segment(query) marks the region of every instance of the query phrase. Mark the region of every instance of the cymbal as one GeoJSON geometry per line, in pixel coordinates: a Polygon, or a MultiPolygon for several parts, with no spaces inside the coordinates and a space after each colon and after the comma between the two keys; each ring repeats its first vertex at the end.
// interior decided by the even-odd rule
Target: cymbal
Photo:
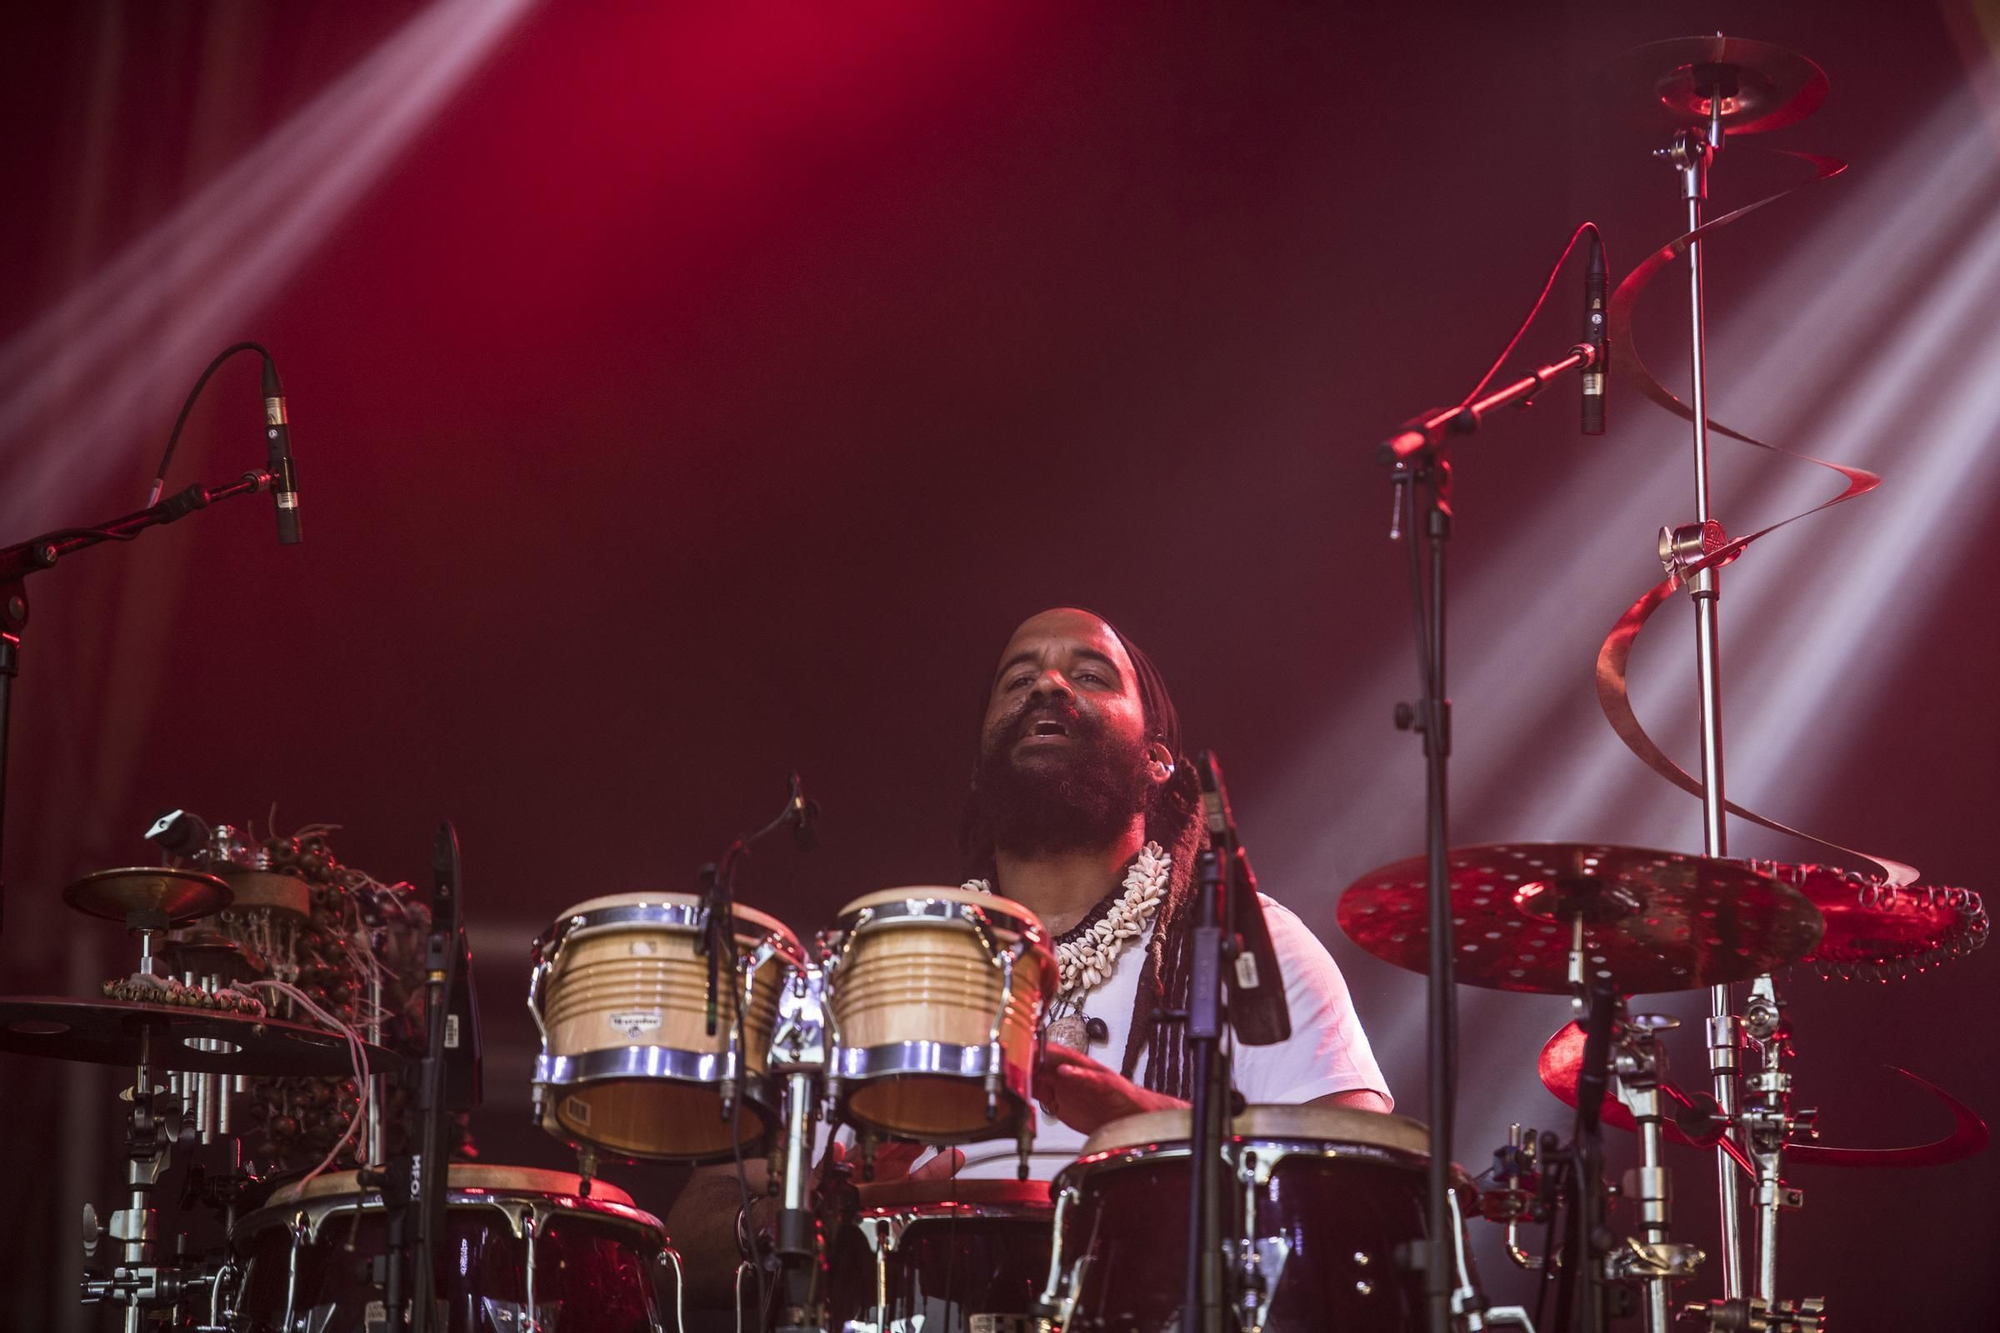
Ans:
{"type": "Polygon", "coordinates": [[[227,883],[213,875],[188,869],[157,867],[108,869],[81,878],[62,889],[64,903],[89,915],[125,923],[135,912],[163,913],[165,920],[159,929],[178,928],[231,905],[232,895],[227,883]]]}
{"type": "MultiPolygon", "coordinates": [[[[1804,1143],[1786,1146],[1786,1162],[1858,1169],[1890,1169],[1942,1164],[1962,1159],[1981,1151],[1990,1139],[1986,1124],[1974,1110],[1936,1085],[1901,1067],[1888,1066],[1892,1071],[1934,1095],[1952,1113],[1954,1125],[1950,1134],[1928,1143],[1894,1148],[1850,1148],[1804,1143]]],[[[1565,1105],[1575,1108],[1585,1034],[1575,1022],[1565,1025],[1544,1045],[1537,1067],[1543,1085],[1565,1105]]],[[[1695,1147],[1715,1146],[1721,1127],[1706,1120],[1714,1102],[1704,1097],[1700,1106],[1668,1080],[1662,1080],[1663,1136],[1668,1141],[1695,1147]]],[[[1634,1133],[1637,1125],[1628,1107],[1611,1091],[1607,1091],[1602,1112],[1603,1125],[1634,1133]]],[[[1723,1138],[1719,1145],[1747,1171],[1755,1172],[1746,1154],[1735,1143],[1723,1138]]]]}
{"type": "Polygon", "coordinates": [[[176,976],[191,972],[199,976],[220,976],[230,982],[265,977],[269,971],[268,965],[257,953],[238,941],[214,931],[197,931],[183,938],[166,940],[155,947],[155,957],[162,961],[168,973],[176,976]]]}
{"type": "MultiPolygon", "coordinates": [[[[1821,937],[1820,914],[1801,893],[1739,862],[1602,844],[1524,843],[1463,847],[1448,853],[1458,981],[1517,993],[1567,994],[1571,920],[1582,917],[1586,966],[1593,978],[1610,981],[1621,994],[1679,991],[1755,977],[1805,955],[1821,937]]],[[[1428,971],[1427,863],[1421,856],[1378,868],[1345,889],[1336,914],[1340,926],[1363,950],[1417,973],[1428,971]]]]}
{"type": "MultiPolygon", "coordinates": [[[[330,1031],[281,1020],[226,1012],[104,1000],[79,1000],[60,997],[0,997],[0,1051],[100,1064],[149,1066],[165,1069],[257,1075],[342,1075],[351,1069],[348,1042],[330,1031]],[[201,1040],[220,1042],[225,1049],[197,1050],[190,1043],[201,1040]]],[[[401,1058],[383,1047],[364,1045],[371,1072],[392,1071],[402,1065],[401,1058]]]]}
{"type": "Polygon", "coordinates": [[[1808,58],[1770,43],[1716,34],[1651,42],[1624,52],[1605,67],[1597,79],[1599,98],[1625,110],[1631,118],[1654,128],[1677,129],[1709,123],[1713,103],[1720,100],[1720,121],[1727,135],[1762,133],[1803,120],[1822,104],[1830,86],[1824,71],[1808,58]]]}
{"type": "MultiPolygon", "coordinates": [[[[1698,1102],[1664,1077],[1660,1083],[1663,1137],[1668,1141],[1692,1147],[1714,1147],[1720,1141],[1725,1150],[1747,1170],[1755,1171],[1746,1155],[1733,1143],[1723,1138],[1724,1125],[1709,1119],[1717,1109],[1711,1097],[1698,1102]]],[[[1547,1090],[1572,1109],[1578,1104],[1577,1090],[1586,1035],[1578,1023],[1570,1022],[1556,1032],[1543,1047],[1538,1060],[1538,1074],[1547,1090]]],[[[1612,1090],[1607,1090],[1602,1110],[1603,1125],[1628,1132],[1636,1132],[1636,1122],[1630,1110],[1612,1090]]]]}
{"type": "Polygon", "coordinates": [[[1806,864],[1798,865],[1752,860],[1750,866],[1800,890],[1819,909],[1827,925],[1820,943],[1801,960],[1828,976],[1886,979],[1907,974],[1973,951],[1985,944],[1990,927],[1979,893],[1940,886],[1892,886],[1878,878],[1834,867],[1806,864]]]}
{"type": "Polygon", "coordinates": [[[231,908],[239,912],[259,908],[307,919],[311,914],[310,885],[301,877],[280,872],[224,865],[216,867],[216,873],[233,893],[231,908]]]}

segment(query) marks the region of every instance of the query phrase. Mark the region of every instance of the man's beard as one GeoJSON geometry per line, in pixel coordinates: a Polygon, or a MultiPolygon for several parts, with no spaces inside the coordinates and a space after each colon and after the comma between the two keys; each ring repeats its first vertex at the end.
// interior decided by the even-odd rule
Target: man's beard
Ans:
{"type": "Polygon", "coordinates": [[[1144,743],[1111,736],[1097,719],[1069,710],[1042,708],[1021,711],[981,753],[970,799],[972,824],[989,832],[994,849],[1022,856],[1057,854],[1105,847],[1127,831],[1134,816],[1143,810],[1147,792],[1144,743]],[[1051,717],[1065,724],[1071,745],[1020,766],[1013,761],[1014,747],[1034,722],[1051,717]]]}

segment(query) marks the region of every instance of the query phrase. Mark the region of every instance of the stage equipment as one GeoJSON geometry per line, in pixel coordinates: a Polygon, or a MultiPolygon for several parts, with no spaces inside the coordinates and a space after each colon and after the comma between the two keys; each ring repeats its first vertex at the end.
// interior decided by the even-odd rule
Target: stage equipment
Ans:
{"type": "MultiPolygon", "coordinates": [[[[1597,229],[1587,222],[1573,234],[1530,313],[1491,370],[1457,406],[1422,414],[1375,448],[1378,462],[1391,468],[1395,497],[1390,539],[1401,540],[1408,517],[1410,574],[1418,638],[1420,689],[1416,703],[1396,706],[1395,725],[1421,736],[1426,760],[1426,914],[1439,925],[1428,937],[1427,1082],[1431,1112],[1428,1214],[1432,1235],[1445,1234],[1449,1207],[1456,1076],[1456,1005],[1448,869],[1448,780],[1451,719],[1446,677],[1446,555],[1451,529],[1449,436],[1474,434],[1492,410],[1514,403],[1526,404],[1550,382],[1571,370],[1586,372],[1599,368],[1599,351],[1592,340],[1577,344],[1563,358],[1482,397],[1486,386],[1526,332],[1583,232],[1597,229]],[[1421,509],[1429,569],[1415,539],[1416,516],[1421,509]]],[[[1431,1333],[1452,1333],[1455,1276],[1443,1251],[1429,1250],[1427,1326],[1431,1333]]]]}

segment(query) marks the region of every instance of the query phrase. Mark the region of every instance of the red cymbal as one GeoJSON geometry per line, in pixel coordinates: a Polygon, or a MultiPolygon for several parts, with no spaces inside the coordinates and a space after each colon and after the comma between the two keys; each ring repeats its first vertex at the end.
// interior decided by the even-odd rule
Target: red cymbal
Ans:
{"type": "MultiPolygon", "coordinates": [[[[1538,1073],[1546,1088],[1566,1105],[1575,1108],[1578,1099],[1577,1086],[1586,1036],[1579,1024],[1570,1022],[1554,1034],[1545,1045],[1538,1060],[1538,1073]]],[[[1664,1139],[1691,1147],[1714,1146],[1713,1139],[1698,1140],[1688,1136],[1677,1123],[1676,1112],[1692,1108],[1691,1100],[1671,1081],[1663,1079],[1661,1085],[1664,1139]]],[[[1602,1123],[1609,1127],[1636,1134],[1637,1124],[1630,1110],[1613,1091],[1607,1091],[1602,1110],[1602,1123]]],[[[1726,1148],[1747,1170],[1749,1163],[1731,1143],[1726,1148]]]]}
{"type": "MultiPolygon", "coordinates": [[[[1834,1147],[1805,1142],[1788,1146],[1784,1153],[1786,1163],[1825,1165],[1856,1169],[1889,1169],[1941,1164],[1963,1159],[1985,1148],[1990,1136],[1984,1121],[1968,1106],[1924,1078],[1894,1065],[1888,1068],[1932,1094],[1951,1111],[1955,1123],[1950,1134],[1924,1144],[1882,1149],[1834,1147]]],[[[1565,1025],[1545,1044],[1538,1061],[1538,1073],[1547,1089],[1566,1105],[1575,1108],[1585,1034],[1575,1022],[1565,1025]]],[[[1686,1095],[1670,1082],[1662,1080],[1663,1136],[1669,1141],[1697,1148],[1711,1144],[1691,1138],[1675,1123],[1675,1111],[1692,1105],[1686,1095]]],[[[1612,1092],[1607,1092],[1601,1118],[1606,1126],[1636,1133],[1636,1123],[1629,1109],[1612,1092]]],[[[1724,1138],[1719,1145],[1747,1171],[1755,1172],[1749,1158],[1736,1144],[1724,1138]]]]}
{"type": "MultiPolygon", "coordinates": [[[[1573,919],[1582,918],[1586,965],[1593,980],[1607,980],[1625,995],[1673,991],[1753,978],[1806,954],[1821,935],[1819,914],[1801,893],[1736,861],[1598,844],[1521,843],[1455,848],[1448,855],[1456,978],[1467,984],[1520,992],[1567,994],[1571,988],[1567,971],[1573,919]]],[[[1342,929],[1372,955],[1416,972],[1428,971],[1427,864],[1417,856],[1365,874],[1343,892],[1336,915],[1342,929]]]]}
{"type": "Polygon", "coordinates": [[[1800,890],[1820,911],[1827,925],[1819,944],[1802,959],[1823,975],[1850,978],[1890,979],[1975,951],[1985,943],[1990,928],[1980,895],[1970,890],[1928,885],[1894,886],[1877,877],[1827,866],[1752,860],[1750,866],[1800,890]]]}

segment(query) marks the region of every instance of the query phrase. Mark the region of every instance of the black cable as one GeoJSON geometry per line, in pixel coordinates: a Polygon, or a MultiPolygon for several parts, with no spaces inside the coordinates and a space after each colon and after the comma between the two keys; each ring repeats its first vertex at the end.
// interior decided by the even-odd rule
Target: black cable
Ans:
{"type": "Polygon", "coordinates": [[[1582,236],[1588,231],[1602,246],[1602,235],[1594,223],[1587,220],[1576,228],[1561,254],[1551,269],[1535,302],[1502,351],[1475,386],[1459,403],[1461,409],[1477,399],[1521,341],[1545,304],[1557,278],[1582,236]]]}
{"type": "Polygon", "coordinates": [[[209,363],[195,383],[183,405],[173,427],[155,477],[147,505],[155,504],[163,492],[171,460],[187,418],[208,381],[224,362],[239,352],[255,351],[268,363],[271,359],[270,353],[259,343],[247,341],[234,344],[222,351],[209,363]]]}
{"type": "MultiPolygon", "coordinates": [[[[1557,1219],[1561,1212],[1565,1186],[1564,1180],[1558,1178],[1552,1185],[1551,1197],[1552,1201],[1546,1225],[1542,1250],[1544,1259],[1535,1307],[1534,1324],[1537,1329],[1544,1328],[1545,1307],[1556,1269],[1556,1257],[1554,1248],[1557,1219]]],[[[1567,1167],[1552,1162],[1549,1168],[1551,1173],[1560,1175],[1567,1167]]]]}

